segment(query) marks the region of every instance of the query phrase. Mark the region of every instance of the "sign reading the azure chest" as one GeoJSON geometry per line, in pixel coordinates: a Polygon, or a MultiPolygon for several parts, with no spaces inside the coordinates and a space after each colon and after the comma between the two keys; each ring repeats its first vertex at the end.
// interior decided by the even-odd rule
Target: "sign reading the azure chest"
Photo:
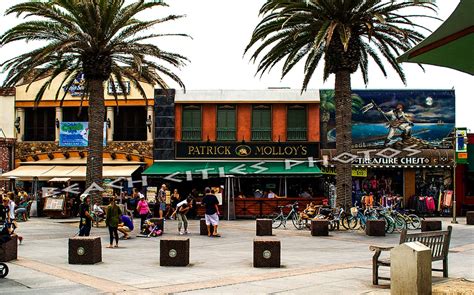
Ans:
{"type": "Polygon", "coordinates": [[[196,143],[192,142],[178,142],[176,145],[176,158],[201,158],[205,159],[220,158],[235,158],[239,159],[248,158],[266,158],[270,159],[281,158],[298,158],[319,157],[319,143],[218,143],[212,142],[204,143],[200,142],[196,143]]]}

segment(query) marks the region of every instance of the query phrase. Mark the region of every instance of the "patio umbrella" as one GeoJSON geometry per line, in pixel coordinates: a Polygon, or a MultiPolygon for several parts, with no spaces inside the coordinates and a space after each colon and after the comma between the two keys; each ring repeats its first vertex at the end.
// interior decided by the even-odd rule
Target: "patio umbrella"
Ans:
{"type": "Polygon", "coordinates": [[[428,37],[417,45],[399,57],[397,62],[408,62],[433,65],[451,68],[473,75],[474,73],[474,0],[461,0],[458,6],[448,19],[434,32],[428,37]]]}

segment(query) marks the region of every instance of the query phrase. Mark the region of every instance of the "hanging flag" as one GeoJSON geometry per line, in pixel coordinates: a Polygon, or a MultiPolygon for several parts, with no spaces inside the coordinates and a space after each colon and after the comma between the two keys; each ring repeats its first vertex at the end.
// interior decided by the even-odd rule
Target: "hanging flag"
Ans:
{"type": "Polygon", "coordinates": [[[365,113],[373,108],[374,108],[374,104],[372,102],[362,107],[361,110],[362,113],[365,113]]]}

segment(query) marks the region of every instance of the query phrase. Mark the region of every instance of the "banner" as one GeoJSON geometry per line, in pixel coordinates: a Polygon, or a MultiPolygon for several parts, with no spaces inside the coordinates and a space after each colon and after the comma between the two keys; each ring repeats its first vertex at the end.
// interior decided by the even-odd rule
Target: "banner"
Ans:
{"type": "MultiPolygon", "coordinates": [[[[367,177],[367,168],[365,167],[352,167],[352,177],[367,177]]],[[[323,174],[330,175],[336,175],[336,167],[329,167],[321,166],[321,171],[323,174]]]]}
{"type": "MultiPolygon", "coordinates": [[[[88,137],[89,133],[88,122],[61,122],[60,126],[59,147],[88,147],[88,137]]],[[[106,124],[104,123],[103,145],[106,146],[106,124]]]]}
{"type": "Polygon", "coordinates": [[[455,144],[456,156],[456,163],[463,164],[467,164],[468,156],[468,152],[467,154],[468,148],[467,128],[456,128],[455,144]]]}

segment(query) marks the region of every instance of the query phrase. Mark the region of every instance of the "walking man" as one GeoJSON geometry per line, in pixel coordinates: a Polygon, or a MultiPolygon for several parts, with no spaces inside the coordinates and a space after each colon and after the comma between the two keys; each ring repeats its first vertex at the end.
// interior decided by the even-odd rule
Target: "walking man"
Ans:
{"type": "Polygon", "coordinates": [[[167,188],[165,184],[162,184],[162,185],[156,196],[155,200],[155,204],[158,204],[159,216],[159,218],[163,218],[163,213],[166,209],[166,194],[167,188]]]}
{"type": "Polygon", "coordinates": [[[210,188],[206,188],[205,191],[205,196],[202,200],[202,203],[205,207],[205,221],[207,226],[208,236],[211,237],[220,237],[217,230],[218,226],[219,219],[218,215],[219,215],[218,205],[219,203],[217,197],[213,195],[210,188]],[[210,228],[211,224],[213,227],[213,232],[212,234],[210,228]]]}

